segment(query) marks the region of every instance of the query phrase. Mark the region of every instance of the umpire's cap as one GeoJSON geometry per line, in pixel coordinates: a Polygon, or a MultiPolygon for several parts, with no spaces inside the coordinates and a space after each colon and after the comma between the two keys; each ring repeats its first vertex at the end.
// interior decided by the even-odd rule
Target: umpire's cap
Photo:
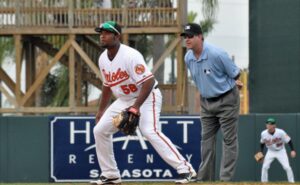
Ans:
{"type": "Polygon", "coordinates": [[[199,24],[193,23],[190,23],[186,24],[184,28],[184,32],[180,34],[180,36],[193,35],[197,35],[202,34],[202,30],[199,24]]]}
{"type": "Polygon", "coordinates": [[[99,25],[99,27],[96,27],[95,30],[96,32],[100,32],[104,30],[107,31],[114,33],[118,35],[121,35],[121,26],[116,23],[117,22],[112,21],[108,21],[106,22],[105,22],[99,25]]]}
{"type": "Polygon", "coordinates": [[[273,118],[271,117],[266,120],[266,124],[271,124],[272,125],[276,124],[276,120],[273,118]]]}

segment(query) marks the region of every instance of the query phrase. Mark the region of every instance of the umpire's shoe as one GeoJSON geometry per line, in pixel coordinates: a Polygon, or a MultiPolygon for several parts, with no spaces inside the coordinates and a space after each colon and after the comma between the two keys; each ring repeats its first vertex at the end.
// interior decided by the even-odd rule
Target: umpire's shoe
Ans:
{"type": "Polygon", "coordinates": [[[121,179],[119,178],[113,178],[109,179],[104,176],[100,176],[100,179],[95,181],[93,181],[89,182],[93,185],[110,185],[112,184],[117,185],[121,185],[121,179]]]}
{"type": "Polygon", "coordinates": [[[185,184],[191,182],[195,182],[196,180],[197,175],[195,171],[189,173],[185,173],[179,174],[179,178],[174,182],[177,184],[185,184]]]}

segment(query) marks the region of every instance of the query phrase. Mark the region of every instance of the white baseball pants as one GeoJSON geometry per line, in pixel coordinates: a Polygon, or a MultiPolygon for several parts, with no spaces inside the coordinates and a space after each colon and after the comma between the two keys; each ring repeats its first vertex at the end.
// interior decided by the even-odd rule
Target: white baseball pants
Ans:
{"type": "MultiPolygon", "coordinates": [[[[160,112],[161,112],[162,98],[161,93],[159,89],[153,89],[152,91],[144,103],[140,108],[141,115],[140,119],[139,128],[142,134],[152,145],[158,153],[163,159],[166,162],[175,169],[176,169],[179,174],[184,173],[195,172],[191,165],[184,158],[178,151],[174,145],[169,138],[164,135],[161,131],[157,129],[158,127],[160,112]]],[[[112,135],[119,130],[113,126],[112,121],[112,117],[116,115],[126,108],[130,106],[134,103],[134,99],[129,101],[125,100],[118,99],[110,105],[94,128],[94,134],[96,146],[96,150],[98,161],[102,172],[101,176],[102,175],[108,178],[113,178],[120,177],[120,172],[117,166],[114,155],[113,148],[112,135]]]]}
{"type": "Polygon", "coordinates": [[[294,177],[292,169],[289,164],[289,162],[287,154],[285,149],[282,149],[278,151],[269,150],[269,148],[264,159],[263,166],[262,165],[261,180],[263,182],[268,182],[268,171],[272,162],[276,159],[278,160],[286,172],[287,173],[287,177],[289,182],[294,183],[294,177]]]}

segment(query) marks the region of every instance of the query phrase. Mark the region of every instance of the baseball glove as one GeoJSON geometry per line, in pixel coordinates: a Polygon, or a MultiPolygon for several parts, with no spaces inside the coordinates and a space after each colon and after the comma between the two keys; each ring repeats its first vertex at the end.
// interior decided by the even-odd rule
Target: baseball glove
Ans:
{"type": "Polygon", "coordinates": [[[262,152],[257,152],[254,156],[255,160],[260,163],[263,162],[264,156],[262,152]]]}
{"type": "Polygon", "coordinates": [[[135,133],[135,131],[139,123],[139,120],[140,116],[139,112],[136,108],[132,107],[129,107],[117,115],[113,117],[112,124],[117,128],[123,133],[126,135],[134,135],[135,133]]]}

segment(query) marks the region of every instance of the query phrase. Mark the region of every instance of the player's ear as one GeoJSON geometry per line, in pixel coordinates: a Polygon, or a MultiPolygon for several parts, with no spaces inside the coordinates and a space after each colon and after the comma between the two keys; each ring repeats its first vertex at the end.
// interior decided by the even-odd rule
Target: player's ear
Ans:
{"type": "Polygon", "coordinates": [[[121,39],[121,34],[115,34],[115,37],[119,39],[120,41],[121,39]]]}

